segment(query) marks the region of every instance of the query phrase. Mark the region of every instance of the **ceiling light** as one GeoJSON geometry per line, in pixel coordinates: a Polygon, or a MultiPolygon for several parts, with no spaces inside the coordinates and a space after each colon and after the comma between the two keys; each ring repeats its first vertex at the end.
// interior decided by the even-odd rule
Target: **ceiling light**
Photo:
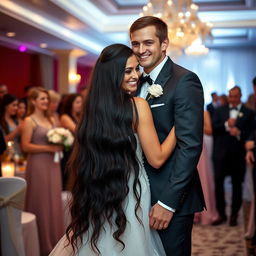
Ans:
{"type": "Polygon", "coordinates": [[[14,32],[7,32],[6,35],[8,37],[15,37],[16,35],[16,33],[14,32]]]}
{"type": "MultiPolygon", "coordinates": [[[[211,36],[211,31],[212,25],[208,22],[204,22],[200,20],[197,14],[198,6],[193,3],[192,0],[167,0],[150,0],[147,5],[144,6],[142,10],[141,16],[155,16],[160,18],[166,22],[168,26],[168,36],[170,41],[169,46],[169,52],[176,50],[181,53],[183,50],[192,45],[195,40],[201,40],[200,46],[203,46],[204,41],[207,37],[211,36]]],[[[195,47],[195,45],[192,46],[195,47]]]]}
{"type": "Polygon", "coordinates": [[[42,48],[47,48],[48,46],[48,44],[46,43],[41,43],[40,46],[42,48]]]}
{"type": "Polygon", "coordinates": [[[22,52],[23,52],[27,51],[27,47],[24,45],[20,45],[19,47],[19,51],[22,52]]]}

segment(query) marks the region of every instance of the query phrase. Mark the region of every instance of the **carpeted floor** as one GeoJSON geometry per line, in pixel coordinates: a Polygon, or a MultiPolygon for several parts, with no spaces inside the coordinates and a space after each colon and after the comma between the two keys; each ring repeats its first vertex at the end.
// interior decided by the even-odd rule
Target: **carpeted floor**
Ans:
{"type": "Polygon", "coordinates": [[[235,227],[229,227],[228,224],[224,224],[217,226],[208,226],[194,225],[192,239],[192,255],[195,256],[246,256],[246,246],[244,238],[244,226],[240,217],[239,221],[239,225],[235,227]]]}
{"type": "MultiPolygon", "coordinates": [[[[248,210],[244,211],[244,207],[242,207],[239,214],[238,223],[237,227],[230,227],[227,223],[217,226],[213,226],[209,225],[207,226],[203,226],[199,224],[194,225],[192,236],[192,256],[249,256],[248,251],[247,244],[244,238],[245,232],[245,223],[247,218],[248,210]]],[[[225,186],[225,192],[227,207],[226,211],[229,216],[230,213],[230,203],[231,193],[232,189],[230,183],[230,179],[226,179],[225,186]]]]}

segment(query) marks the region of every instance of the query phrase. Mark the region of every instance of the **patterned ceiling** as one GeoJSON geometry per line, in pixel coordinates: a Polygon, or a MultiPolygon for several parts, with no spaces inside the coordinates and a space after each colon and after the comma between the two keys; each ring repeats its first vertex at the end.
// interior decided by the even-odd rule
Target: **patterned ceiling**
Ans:
{"type": "MultiPolygon", "coordinates": [[[[97,57],[102,48],[109,44],[118,42],[121,43],[129,44],[129,40],[127,31],[130,24],[138,17],[143,5],[148,2],[144,0],[46,0],[0,0],[0,44],[14,46],[22,43],[27,45],[29,49],[36,51],[40,51],[47,54],[52,54],[52,49],[65,49],[80,48],[88,52],[84,61],[90,62],[97,57]],[[16,38],[7,38],[5,33],[9,31],[16,31],[16,38]],[[48,43],[46,50],[39,47],[39,43],[48,43]]],[[[222,47],[256,47],[256,0],[194,0],[199,6],[199,18],[210,21],[214,26],[212,31],[213,39],[209,41],[207,46],[211,48],[222,47]]]]}

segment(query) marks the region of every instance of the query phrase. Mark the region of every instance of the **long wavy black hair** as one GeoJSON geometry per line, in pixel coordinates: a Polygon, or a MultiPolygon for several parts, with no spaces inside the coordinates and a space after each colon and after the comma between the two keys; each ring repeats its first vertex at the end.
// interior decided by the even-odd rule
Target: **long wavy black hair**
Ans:
{"type": "Polygon", "coordinates": [[[103,50],[97,61],[92,74],[89,94],[86,102],[84,111],[81,122],[78,126],[76,142],[69,162],[69,166],[71,173],[75,174],[74,184],[72,189],[73,199],[71,205],[71,209],[72,221],[66,232],[69,242],[72,245],[74,252],[78,249],[80,244],[83,240],[84,234],[88,234],[87,238],[90,245],[94,252],[100,254],[100,251],[97,245],[100,235],[103,230],[104,223],[108,222],[113,228],[113,238],[125,247],[121,237],[126,228],[127,220],[124,209],[124,203],[129,191],[128,182],[129,178],[133,178],[133,192],[137,201],[135,209],[135,213],[139,222],[141,222],[138,213],[141,197],[141,185],[139,181],[139,164],[136,157],[136,139],[134,135],[134,129],[137,123],[137,111],[132,96],[123,90],[121,86],[124,77],[124,73],[127,59],[134,54],[129,47],[121,44],[115,44],[107,47],[103,50]]]}

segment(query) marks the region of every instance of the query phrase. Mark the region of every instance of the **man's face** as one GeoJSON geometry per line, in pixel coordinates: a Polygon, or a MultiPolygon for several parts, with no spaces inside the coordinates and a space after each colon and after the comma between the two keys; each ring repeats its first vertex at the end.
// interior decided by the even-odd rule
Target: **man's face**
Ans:
{"type": "Polygon", "coordinates": [[[213,98],[212,96],[213,102],[217,102],[219,99],[217,94],[213,94],[213,98]]]}
{"type": "Polygon", "coordinates": [[[6,85],[1,85],[0,88],[0,98],[2,98],[6,93],[7,95],[8,91],[6,85]]]}
{"type": "Polygon", "coordinates": [[[229,95],[228,100],[229,98],[229,104],[230,104],[234,107],[236,107],[239,103],[240,105],[241,100],[239,99],[241,99],[241,95],[239,90],[238,89],[234,89],[230,91],[229,90],[229,95]]]}
{"type": "Polygon", "coordinates": [[[161,44],[159,39],[156,35],[156,30],[155,26],[147,26],[147,27],[137,30],[132,33],[131,34],[131,43],[133,51],[135,54],[138,60],[140,65],[143,67],[145,72],[148,73],[150,72],[164,59],[166,50],[168,46],[168,39],[164,40],[161,44]]]}

